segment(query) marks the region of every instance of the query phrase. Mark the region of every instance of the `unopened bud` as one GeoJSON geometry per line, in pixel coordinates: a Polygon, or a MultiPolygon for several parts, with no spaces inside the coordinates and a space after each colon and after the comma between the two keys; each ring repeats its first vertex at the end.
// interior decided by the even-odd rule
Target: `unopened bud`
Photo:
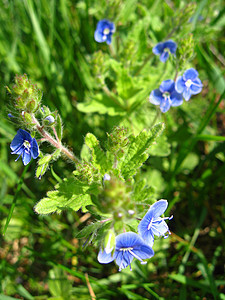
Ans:
{"type": "Polygon", "coordinates": [[[112,178],[111,177],[110,175],[106,173],[103,178],[103,181],[108,181],[112,178]]]}
{"type": "Polygon", "coordinates": [[[44,120],[45,125],[52,125],[55,121],[55,119],[52,115],[48,115],[50,116],[47,116],[44,120]]]}
{"type": "Polygon", "coordinates": [[[110,229],[106,235],[104,241],[104,248],[106,253],[108,254],[112,252],[115,247],[115,235],[114,230],[110,229]]]}

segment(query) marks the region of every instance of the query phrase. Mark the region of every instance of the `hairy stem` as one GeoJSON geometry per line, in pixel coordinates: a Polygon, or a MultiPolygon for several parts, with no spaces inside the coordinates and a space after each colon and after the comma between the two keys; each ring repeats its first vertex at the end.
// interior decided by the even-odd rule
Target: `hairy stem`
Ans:
{"type": "Polygon", "coordinates": [[[56,148],[63,152],[64,154],[65,155],[76,164],[77,163],[79,163],[79,159],[70,151],[64,146],[63,146],[59,140],[57,140],[54,138],[46,131],[45,130],[43,126],[41,126],[37,119],[36,120],[35,116],[32,116],[33,122],[35,123],[37,131],[38,131],[43,138],[56,148]]]}

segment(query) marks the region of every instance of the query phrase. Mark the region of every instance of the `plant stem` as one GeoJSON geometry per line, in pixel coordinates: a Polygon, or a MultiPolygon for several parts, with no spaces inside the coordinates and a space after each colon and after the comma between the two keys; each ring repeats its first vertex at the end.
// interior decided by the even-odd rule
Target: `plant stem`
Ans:
{"type": "Polygon", "coordinates": [[[43,126],[42,127],[33,114],[32,118],[37,130],[43,138],[51,144],[56,148],[63,152],[67,157],[75,163],[75,164],[80,162],[78,158],[70,151],[64,146],[63,146],[59,140],[58,141],[55,139],[46,131],[45,130],[43,126]]]}

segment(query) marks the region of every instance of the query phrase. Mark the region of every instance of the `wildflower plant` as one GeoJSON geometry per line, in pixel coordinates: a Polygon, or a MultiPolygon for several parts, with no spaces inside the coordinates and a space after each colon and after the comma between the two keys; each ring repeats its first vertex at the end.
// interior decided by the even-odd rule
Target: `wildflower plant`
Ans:
{"type": "MultiPolygon", "coordinates": [[[[69,209],[75,211],[89,212],[93,217],[93,223],[86,226],[77,234],[77,238],[84,238],[86,247],[91,244],[99,248],[98,261],[104,264],[116,261],[120,271],[130,265],[135,258],[143,264],[154,255],[154,249],[155,237],[167,236],[170,232],[165,219],[172,219],[160,217],[165,211],[168,204],[166,200],[157,201],[153,188],[142,179],[138,175],[142,166],[153,152],[160,156],[168,155],[169,145],[166,138],[162,133],[165,127],[164,123],[158,121],[159,113],[154,117],[148,118],[149,104],[159,105],[161,112],[168,113],[170,108],[179,106],[193,94],[200,93],[202,86],[196,70],[190,68],[181,77],[181,56],[175,56],[180,44],[168,39],[164,42],[159,41],[153,48],[152,43],[144,42],[148,39],[146,26],[150,26],[150,18],[146,17],[146,22],[140,23],[128,33],[123,49],[119,44],[114,48],[110,47],[105,51],[98,51],[88,58],[92,66],[90,71],[94,80],[89,81],[89,88],[85,95],[86,101],[77,103],[77,110],[86,113],[97,113],[101,115],[108,115],[113,129],[109,133],[104,133],[107,141],[102,145],[93,133],[87,133],[84,138],[84,143],[79,157],[75,156],[72,150],[62,143],[63,133],[63,127],[61,117],[57,111],[52,111],[42,103],[42,91],[29,80],[27,75],[16,76],[13,88],[7,88],[12,98],[12,108],[10,112],[12,121],[18,120],[21,127],[11,144],[12,154],[22,155],[22,160],[25,166],[33,159],[39,157],[36,178],[41,179],[51,164],[61,156],[74,165],[74,169],[71,175],[58,181],[53,191],[48,191],[46,196],[37,202],[34,209],[37,214],[44,215],[52,213],[60,213],[64,210],[69,209]],[[153,54],[159,55],[162,62],[166,62],[171,54],[173,60],[163,66],[169,65],[173,75],[169,78],[163,78],[161,85],[157,88],[162,76],[149,64],[156,60],[153,54]],[[47,153],[42,152],[42,142],[50,144],[53,150],[47,153]],[[145,113],[145,120],[139,118],[145,113]],[[139,42],[135,42],[132,37],[136,37],[139,42]],[[155,72],[152,80],[150,75],[155,72]]],[[[121,22],[111,22],[106,19],[101,19],[98,23],[93,37],[96,42],[100,43],[105,42],[110,46],[116,26],[118,35],[121,22]]],[[[160,61],[157,68],[162,68],[160,61]]],[[[154,105],[149,109],[154,112],[154,105]]],[[[124,13],[123,22],[127,18],[124,13]]]]}

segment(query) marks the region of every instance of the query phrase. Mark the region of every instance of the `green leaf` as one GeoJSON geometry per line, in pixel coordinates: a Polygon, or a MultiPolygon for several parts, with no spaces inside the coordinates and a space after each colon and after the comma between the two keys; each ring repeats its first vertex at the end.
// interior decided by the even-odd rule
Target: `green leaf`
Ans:
{"type": "Polygon", "coordinates": [[[148,149],[153,143],[158,136],[162,132],[164,128],[164,123],[160,123],[156,125],[149,131],[144,130],[136,137],[132,136],[131,135],[129,139],[130,141],[124,160],[120,162],[120,168],[122,176],[126,179],[130,178],[131,177],[136,174],[137,171],[148,158],[149,154],[147,153],[148,149]]]}
{"type": "Polygon", "coordinates": [[[51,159],[51,155],[50,154],[43,156],[38,162],[38,163],[40,166],[44,164],[49,163],[51,159]]]}
{"type": "MultiPolygon", "coordinates": [[[[132,197],[133,198],[135,202],[146,202],[150,199],[152,200],[154,193],[154,188],[146,185],[146,180],[144,179],[136,183],[132,197]]],[[[150,201],[152,202],[148,204],[153,204],[153,201],[150,201]]]]}
{"type": "Polygon", "coordinates": [[[49,163],[46,163],[42,164],[40,167],[39,165],[36,171],[36,174],[35,174],[38,179],[42,179],[41,178],[46,172],[49,166],[49,163]]]}
{"type": "Polygon", "coordinates": [[[58,113],[56,119],[56,123],[55,127],[58,138],[61,142],[62,139],[63,129],[62,121],[61,118],[59,114],[58,113]]]}
{"type": "Polygon", "coordinates": [[[122,116],[126,113],[124,109],[119,103],[121,100],[116,101],[116,99],[105,94],[101,93],[101,94],[92,95],[89,101],[82,103],[78,103],[77,108],[79,111],[87,113],[91,113],[96,112],[100,114],[107,114],[111,116],[115,116],[118,115],[122,116]]]}
{"type": "Polygon", "coordinates": [[[104,152],[101,148],[97,139],[93,134],[89,133],[88,133],[85,138],[85,143],[89,148],[91,150],[92,156],[92,164],[100,170],[102,170],[102,172],[103,174],[106,166],[106,157],[104,152]]]}
{"type": "Polygon", "coordinates": [[[99,222],[95,222],[95,223],[85,226],[81,231],[77,233],[76,238],[87,238],[91,235],[89,234],[96,234],[94,233],[98,231],[97,230],[101,227],[103,223],[99,222]]]}
{"type": "Polygon", "coordinates": [[[167,138],[164,134],[157,139],[157,142],[150,147],[148,153],[150,154],[148,155],[164,157],[169,155],[170,153],[170,145],[167,141],[167,138]]]}
{"type": "Polygon", "coordinates": [[[87,205],[93,205],[91,198],[89,194],[93,193],[93,194],[98,192],[98,184],[94,183],[90,184],[81,182],[75,178],[65,179],[64,178],[63,182],[56,185],[56,191],[51,191],[47,193],[47,197],[39,201],[35,207],[35,211],[39,214],[47,214],[55,212],[60,213],[64,209],[68,208],[72,209],[76,211],[82,208],[84,210],[87,205]]]}
{"type": "Polygon", "coordinates": [[[134,85],[132,77],[128,74],[128,70],[124,68],[122,68],[117,74],[118,78],[116,82],[117,90],[119,96],[125,100],[127,100],[135,94],[141,89],[139,88],[134,88],[134,85]]]}

